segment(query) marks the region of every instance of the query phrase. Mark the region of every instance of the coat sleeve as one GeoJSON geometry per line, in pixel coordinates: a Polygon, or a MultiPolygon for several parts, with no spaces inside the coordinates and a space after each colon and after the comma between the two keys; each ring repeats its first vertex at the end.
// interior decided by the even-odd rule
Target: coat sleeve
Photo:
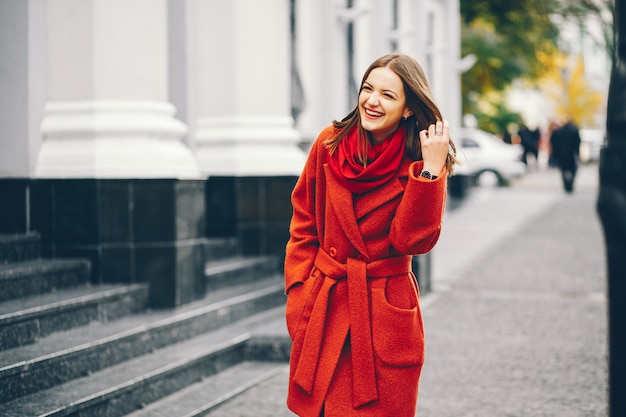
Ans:
{"type": "Polygon", "coordinates": [[[294,188],[291,197],[293,212],[289,230],[290,236],[286,249],[284,270],[285,280],[285,291],[287,294],[293,286],[303,283],[310,273],[320,244],[317,230],[316,207],[316,183],[320,153],[326,150],[321,143],[329,128],[326,128],[312,145],[305,167],[294,188]]]}
{"type": "Polygon", "coordinates": [[[424,161],[417,161],[410,164],[407,185],[403,196],[391,225],[390,236],[390,243],[399,253],[409,255],[423,254],[431,250],[439,239],[445,206],[446,196],[447,174],[444,167],[444,172],[434,181],[419,177],[424,161]]]}

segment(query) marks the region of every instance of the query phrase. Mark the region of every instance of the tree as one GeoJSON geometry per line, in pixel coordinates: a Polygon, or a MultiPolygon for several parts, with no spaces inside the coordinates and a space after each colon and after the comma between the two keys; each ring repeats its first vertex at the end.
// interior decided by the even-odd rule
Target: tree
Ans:
{"type": "Polygon", "coordinates": [[[557,115],[564,119],[571,117],[576,124],[580,126],[594,126],[595,122],[594,118],[604,101],[604,95],[591,87],[584,76],[584,62],[581,56],[576,56],[568,57],[561,53],[557,59],[559,62],[559,69],[550,73],[545,75],[541,80],[542,90],[547,98],[551,99],[554,103],[557,115]]]}
{"type": "Polygon", "coordinates": [[[614,0],[560,0],[560,7],[561,15],[566,19],[571,19],[578,23],[580,28],[600,47],[605,48],[614,66],[617,59],[617,34],[614,23],[615,7],[614,0]],[[596,32],[588,30],[589,26],[587,23],[589,19],[594,20],[601,29],[601,34],[599,38],[596,32]]]}
{"type": "Polygon", "coordinates": [[[475,65],[462,75],[463,113],[479,115],[486,107],[500,110],[496,114],[478,117],[480,128],[505,125],[505,120],[498,120],[500,114],[510,119],[512,115],[503,104],[502,95],[515,80],[522,79],[533,81],[554,68],[546,68],[546,60],[541,58],[558,52],[557,44],[558,30],[549,17],[554,9],[556,0],[461,0],[462,30],[462,55],[474,54],[477,58],[475,65]]]}
{"type": "Polygon", "coordinates": [[[526,76],[530,78],[535,78],[543,72],[543,67],[536,57],[536,52],[552,53],[557,50],[558,29],[550,18],[558,5],[555,0],[462,0],[460,4],[462,20],[465,30],[480,27],[498,36],[501,40],[502,48],[497,55],[504,59],[513,58],[523,62],[526,76]]]}

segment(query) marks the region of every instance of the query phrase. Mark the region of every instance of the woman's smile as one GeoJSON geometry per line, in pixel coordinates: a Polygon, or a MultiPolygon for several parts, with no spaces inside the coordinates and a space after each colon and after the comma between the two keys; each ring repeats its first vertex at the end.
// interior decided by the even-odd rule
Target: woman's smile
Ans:
{"type": "Polygon", "coordinates": [[[406,102],[403,83],[399,76],[389,68],[385,67],[380,67],[372,70],[363,84],[359,96],[359,110],[362,128],[371,133],[372,139],[376,142],[382,142],[398,128],[401,118],[410,112],[406,106],[406,102]]]}
{"type": "Polygon", "coordinates": [[[366,116],[368,116],[368,118],[377,119],[375,118],[381,117],[385,114],[383,113],[369,109],[369,108],[366,107],[364,108],[366,116]]]}

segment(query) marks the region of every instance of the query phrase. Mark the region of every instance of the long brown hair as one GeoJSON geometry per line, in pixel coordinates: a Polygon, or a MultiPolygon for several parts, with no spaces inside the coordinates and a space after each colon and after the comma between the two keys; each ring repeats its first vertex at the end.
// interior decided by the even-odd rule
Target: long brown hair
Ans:
{"type": "MultiPolygon", "coordinates": [[[[441,113],[434,101],[427,78],[420,64],[413,58],[405,54],[392,53],[381,57],[372,63],[365,72],[361,82],[359,93],[372,70],[382,67],[387,67],[399,76],[402,82],[406,99],[406,105],[412,112],[411,116],[401,121],[406,127],[406,154],[412,160],[422,160],[421,147],[419,136],[419,131],[427,128],[438,120],[443,120],[441,113]]],[[[367,132],[361,127],[358,104],[342,121],[333,120],[334,126],[339,132],[325,141],[324,145],[333,153],[351,128],[356,125],[360,131],[358,136],[363,142],[359,144],[360,156],[363,160],[370,145],[367,132]]],[[[456,155],[456,147],[450,138],[450,148],[446,161],[447,174],[452,175],[454,164],[458,162],[456,155]]]]}

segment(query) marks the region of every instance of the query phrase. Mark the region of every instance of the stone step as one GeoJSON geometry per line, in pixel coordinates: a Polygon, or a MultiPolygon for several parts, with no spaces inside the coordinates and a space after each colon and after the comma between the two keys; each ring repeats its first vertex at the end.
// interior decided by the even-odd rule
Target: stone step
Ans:
{"type": "Polygon", "coordinates": [[[34,295],[47,293],[62,289],[83,285],[89,283],[91,266],[88,260],[80,259],[37,259],[14,263],[0,265],[0,302],[34,295]]]}
{"type": "Polygon", "coordinates": [[[116,319],[145,310],[148,302],[148,284],[136,284],[134,285],[121,285],[83,286],[51,293],[11,300],[0,303],[0,351],[32,343],[52,333],[86,325],[93,321],[99,321],[104,322],[116,319]]]}
{"type": "Polygon", "coordinates": [[[228,286],[241,284],[257,280],[259,276],[265,276],[273,274],[278,270],[277,258],[272,256],[244,257],[235,256],[219,260],[207,262],[205,266],[205,274],[207,281],[207,290],[212,290],[228,286]]]}
{"type": "Polygon", "coordinates": [[[219,238],[207,238],[205,243],[204,250],[205,259],[209,261],[217,261],[222,259],[240,255],[240,251],[239,240],[235,237],[223,237],[219,238]]]}
{"type": "Polygon", "coordinates": [[[220,289],[209,293],[204,299],[168,310],[148,311],[105,323],[93,322],[89,325],[64,332],[55,333],[32,344],[4,351],[0,357],[0,388],[0,402],[4,402],[90,374],[161,348],[175,344],[223,327],[271,308],[284,305],[283,277],[274,275],[248,284],[220,289]]]}
{"type": "Polygon", "coordinates": [[[130,414],[125,417],[154,417],[158,416],[179,417],[200,417],[224,403],[285,370],[288,365],[284,363],[273,362],[246,361],[229,368],[217,374],[208,377],[182,390],[153,403],[143,409],[130,414]]]}
{"type": "Polygon", "coordinates": [[[0,265],[5,264],[37,259],[40,257],[40,235],[34,232],[23,234],[0,234],[0,265]]]}
{"type": "MultiPolygon", "coordinates": [[[[181,390],[246,360],[246,346],[256,331],[266,323],[284,319],[284,306],[279,307],[249,316],[234,323],[134,358],[83,377],[8,402],[0,405],[0,415],[20,417],[25,416],[80,416],[84,417],[97,416],[124,416],[145,407],[149,404],[181,390]]],[[[140,348],[141,343],[135,343],[136,348],[140,348]]],[[[2,382],[0,386],[5,387],[9,386],[2,382]]]]}

